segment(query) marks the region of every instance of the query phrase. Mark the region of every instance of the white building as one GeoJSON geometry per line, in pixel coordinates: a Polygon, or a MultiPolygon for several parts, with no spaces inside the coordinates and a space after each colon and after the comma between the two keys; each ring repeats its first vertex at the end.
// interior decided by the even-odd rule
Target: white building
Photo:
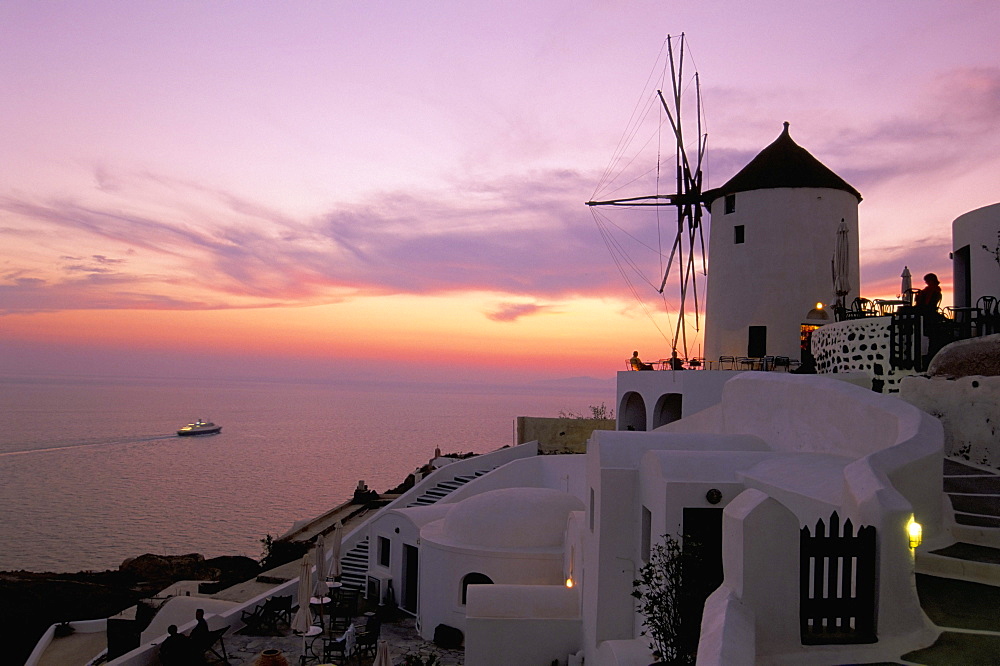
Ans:
{"type": "Polygon", "coordinates": [[[981,297],[988,296],[1000,298],[1000,260],[995,253],[1000,245],[1000,204],[992,204],[961,215],[952,223],[954,296],[954,306],[965,307],[975,306],[981,297]]]}
{"type": "Polygon", "coordinates": [[[644,665],[653,661],[631,593],[632,583],[655,541],[663,534],[680,535],[686,546],[699,549],[706,567],[695,579],[707,584],[698,663],[835,663],[888,660],[932,642],[937,634],[920,609],[913,582],[913,553],[906,528],[912,520],[922,525],[925,547],[946,543],[941,486],[942,433],[940,422],[902,401],[829,378],[772,373],[729,373],[720,403],[651,432],[595,431],[585,455],[534,456],[513,461],[474,481],[434,505],[389,510],[371,523],[372,569],[404,581],[419,566],[414,608],[421,634],[431,639],[441,624],[464,632],[467,664],[565,663],[581,656],[589,665],[644,665]],[[869,607],[877,638],[875,643],[803,646],[799,532],[836,512],[841,521],[875,528],[875,603],[869,607]]]}
{"type": "Polygon", "coordinates": [[[790,138],[787,122],[781,135],[724,185],[705,194],[711,209],[711,227],[706,309],[705,359],[715,359],[722,355],[760,357],[768,355],[799,359],[800,324],[824,324],[808,317],[818,302],[828,306],[834,302],[831,262],[836,248],[837,229],[842,219],[847,224],[851,290],[845,298],[848,304],[859,294],[858,207],[862,195],[790,138]]]}

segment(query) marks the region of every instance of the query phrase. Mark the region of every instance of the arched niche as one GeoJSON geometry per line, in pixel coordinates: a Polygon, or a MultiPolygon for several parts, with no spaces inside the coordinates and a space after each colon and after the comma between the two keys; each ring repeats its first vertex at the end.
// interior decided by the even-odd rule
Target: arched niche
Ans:
{"type": "Polygon", "coordinates": [[[476,572],[472,572],[463,576],[461,584],[461,604],[466,606],[467,598],[467,590],[469,585],[476,584],[493,584],[493,580],[488,576],[484,574],[476,572]]]}
{"type": "Polygon", "coordinates": [[[625,430],[644,431],[647,429],[646,424],[646,410],[645,403],[641,395],[636,392],[629,392],[622,396],[621,404],[619,406],[619,417],[618,426],[619,430],[625,430]]]}
{"type": "Polygon", "coordinates": [[[661,426],[672,422],[678,420],[682,417],[682,404],[683,398],[682,394],[676,393],[669,393],[661,396],[658,400],[655,406],[652,420],[654,429],[661,426]]]}

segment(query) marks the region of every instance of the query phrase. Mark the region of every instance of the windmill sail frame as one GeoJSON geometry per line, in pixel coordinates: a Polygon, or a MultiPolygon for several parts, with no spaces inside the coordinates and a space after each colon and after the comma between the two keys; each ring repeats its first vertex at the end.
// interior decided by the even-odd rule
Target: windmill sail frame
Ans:
{"type": "Polygon", "coordinates": [[[703,166],[707,144],[707,134],[704,130],[700,77],[694,72],[696,129],[698,138],[696,158],[692,164],[685,143],[682,104],[685,46],[685,36],[682,32],[679,37],[667,36],[667,47],[671,86],[669,100],[659,88],[656,95],[668,120],[675,140],[675,167],[676,188],[674,193],[646,195],[585,202],[590,207],[661,207],[674,206],[677,212],[676,231],[658,291],[662,295],[675,264],[679,283],[679,312],[671,346],[676,350],[680,346],[687,357],[687,328],[688,300],[691,299],[696,331],[700,328],[700,311],[697,280],[696,256],[700,247],[702,275],[707,273],[702,220],[706,205],[703,194],[703,166]],[[675,39],[680,43],[676,57],[673,45],[675,39]]]}

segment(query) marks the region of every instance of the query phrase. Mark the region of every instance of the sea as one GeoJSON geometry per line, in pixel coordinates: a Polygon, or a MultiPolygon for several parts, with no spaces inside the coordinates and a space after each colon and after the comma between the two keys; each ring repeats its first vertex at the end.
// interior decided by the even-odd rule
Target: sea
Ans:
{"type": "Polygon", "coordinates": [[[146,553],[261,556],[263,537],[284,534],[297,521],[314,517],[350,498],[359,480],[380,493],[394,487],[441,449],[442,453],[488,452],[513,443],[516,416],[556,417],[560,411],[587,414],[591,405],[614,404],[614,381],[573,381],[513,386],[417,384],[389,385],[298,383],[285,381],[117,379],[0,376],[0,570],[68,572],[115,569],[126,559],[146,553]],[[177,428],[200,417],[223,426],[221,434],[178,438],[177,428]]]}

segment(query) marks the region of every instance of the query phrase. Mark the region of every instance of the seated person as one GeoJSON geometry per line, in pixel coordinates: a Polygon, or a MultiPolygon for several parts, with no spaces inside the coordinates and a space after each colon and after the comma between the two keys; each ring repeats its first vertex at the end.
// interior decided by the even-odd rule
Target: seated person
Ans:
{"type": "Polygon", "coordinates": [[[633,370],[654,370],[652,365],[643,363],[638,356],[638,351],[634,351],[630,362],[633,370]]]}
{"type": "Polygon", "coordinates": [[[178,632],[177,625],[170,625],[167,630],[168,636],[160,645],[159,650],[160,662],[165,666],[188,666],[193,664],[204,663],[200,655],[189,638],[178,632]]]}
{"type": "Polygon", "coordinates": [[[936,310],[942,299],[942,293],[937,276],[933,273],[929,273],[924,276],[926,286],[917,292],[914,299],[914,307],[929,310],[936,310]]]}
{"type": "Polygon", "coordinates": [[[196,625],[190,632],[189,637],[192,643],[199,649],[203,649],[208,647],[207,642],[210,638],[210,632],[207,622],[204,617],[204,609],[196,609],[196,625]]]}
{"type": "Polygon", "coordinates": [[[684,370],[683,364],[683,360],[678,357],[676,350],[674,350],[669,361],[670,368],[673,370],[684,370]]]}

